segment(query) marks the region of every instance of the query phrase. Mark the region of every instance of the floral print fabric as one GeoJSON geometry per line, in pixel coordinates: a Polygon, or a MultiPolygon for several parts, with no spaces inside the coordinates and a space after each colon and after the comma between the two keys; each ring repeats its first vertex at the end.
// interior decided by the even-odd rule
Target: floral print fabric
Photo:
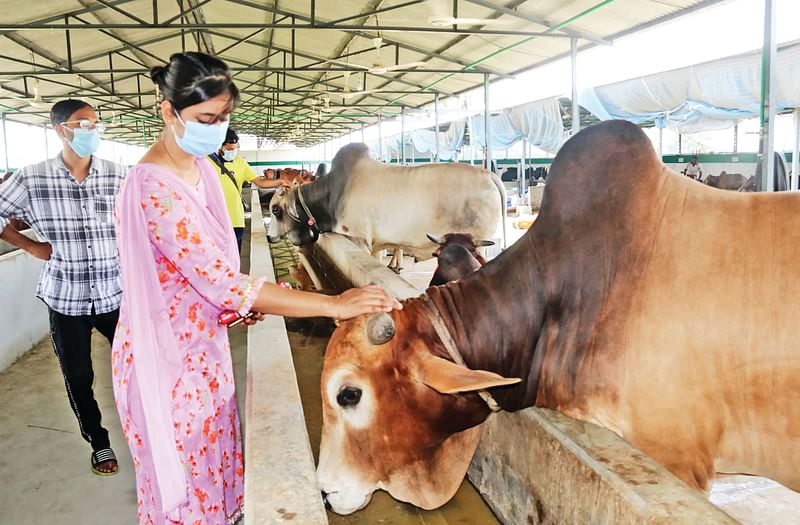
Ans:
{"type": "MultiPolygon", "coordinates": [[[[137,348],[132,347],[127,314],[124,301],[112,352],[112,366],[115,396],[122,426],[131,451],[136,472],[139,524],[182,523],[196,525],[233,524],[240,518],[243,505],[244,471],[239,418],[237,410],[230,349],[226,328],[218,325],[217,318],[221,310],[234,309],[246,314],[265,279],[252,279],[231,267],[202,225],[185,195],[168,187],[152,176],[142,181],[143,209],[147,221],[150,245],[142,247],[142,256],[152,258],[183,367],[182,372],[168,399],[173,415],[175,446],[186,472],[188,504],[180,508],[180,521],[169,520],[163,513],[138,392],[149,387],[138,383],[132,369],[136,366],[137,348]]],[[[204,202],[203,188],[187,188],[187,192],[201,190],[198,196],[204,202]]]]}

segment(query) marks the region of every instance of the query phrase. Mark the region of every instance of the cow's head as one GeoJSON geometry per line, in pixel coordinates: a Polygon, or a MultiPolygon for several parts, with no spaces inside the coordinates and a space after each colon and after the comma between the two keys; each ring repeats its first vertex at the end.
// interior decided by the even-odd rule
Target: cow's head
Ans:
{"type": "Polygon", "coordinates": [[[356,318],[342,323],[334,333],[327,348],[321,382],[323,413],[323,427],[318,472],[320,487],[327,502],[336,513],[347,514],[366,506],[376,488],[386,490],[394,497],[426,509],[435,508],[450,500],[462,481],[480,438],[479,424],[490,414],[486,403],[473,391],[517,382],[490,372],[464,368],[438,355],[445,355],[441,343],[419,305],[412,300],[406,303],[404,310],[356,318]]]}
{"type": "Polygon", "coordinates": [[[467,249],[481,264],[485,264],[486,260],[478,253],[478,248],[493,246],[494,242],[491,240],[476,239],[474,235],[470,233],[447,233],[442,236],[438,236],[428,233],[426,233],[427,238],[438,245],[437,249],[433,254],[434,257],[438,257],[441,250],[447,246],[454,245],[460,245],[467,249]]]}
{"type": "Polygon", "coordinates": [[[309,223],[309,219],[299,202],[297,196],[298,186],[296,185],[291,188],[279,188],[274,194],[269,204],[270,220],[268,231],[268,240],[273,243],[282,238],[288,238],[294,245],[299,246],[314,243],[318,238],[319,231],[309,223]]]}
{"type": "Polygon", "coordinates": [[[429,286],[436,286],[444,284],[448,282],[460,280],[480,269],[481,265],[478,255],[466,248],[460,244],[449,244],[437,250],[436,255],[438,264],[429,284],[429,286]]]}

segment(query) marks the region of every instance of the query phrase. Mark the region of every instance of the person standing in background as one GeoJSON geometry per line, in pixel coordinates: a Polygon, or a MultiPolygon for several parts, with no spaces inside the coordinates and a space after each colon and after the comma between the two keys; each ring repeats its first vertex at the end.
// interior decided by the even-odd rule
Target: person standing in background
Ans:
{"type": "Polygon", "coordinates": [[[220,149],[209,156],[215,169],[219,174],[226,205],[233,227],[239,251],[241,253],[245,222],[245,211],[241,193],[244,182],[250,182],[261,188],[265,189],[291,185],[284,181],[278,180],[269,180],[256,174],[247,162],[239,154],[239,136],[234,130],[229,128],[226,133],[225,140],[220,149]]]}
{"type": "Polygon", "coordinates": [[[45,261],[35,295],[48,306],[51,340],[61,368],[70,404],[77,418],[81,435],[91,446],[91,472],[100,475],[114,475],[118,470],[117,458],[111,448],[108,432],[101,424],[101,415],[92,387],[94,376],[91,358],[91,334],[94,327],[112,344],[118,317],[121,297],[119,266],[113,217],[113,208],[115,197],[127,170],[124,166],[94,156],[103,128],[93,108],[83,101],[67,99],[54,104],[50,113],[51,123],[63,145],[63,151],[55,158],[19,169],[0,185],[0,238],[45,261]],[[20,233],[10,221],[13,217],[30,225],[40,242],[35,241],[20,233]]]}
{"type": "Polygon", "coordinates": [[[702,179],[702,168],[698,160],[697,156],[693,156],[690,162],[686,166],[683,173],[687,176],[698,181],[702,179]]]}

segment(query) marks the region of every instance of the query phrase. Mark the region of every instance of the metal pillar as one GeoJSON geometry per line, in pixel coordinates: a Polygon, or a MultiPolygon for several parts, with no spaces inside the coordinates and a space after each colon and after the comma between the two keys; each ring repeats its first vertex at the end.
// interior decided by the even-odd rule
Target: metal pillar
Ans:
{"type": "Polygon", "coordinates": [[[489,75],[484,73],[484,131],[485,155],[486,169],[491,171],[491,163],[492,159],[490,138],[489,125],[489,75]]]}
{"type": "Polygon", "coordinates": [[[790,189],[795,191],[800,189],[798,182],[800,177],[798,172],[800,160],[800,108],[796,108],[793,113],[794,121],[794,144],[792,158],[792,172],[791,187],[790,189]]]}
{"type": "Polygon", "coordinates": [[[682,154],[682,134],[679,133],[678,136],[678,153],[679,155],[682,154]]]}
{"type": "Polygon", "coordinates": [[[519,194],[521,198],[528,191],[528,186],[525,180],[525,160],[528,145],[524,138],[522,141],[522,153],[519,165],[519,176],[516,178],[519,182],[519,194]]]}
{"type": "Polygon", "coordinates": [[[405,148],[405,108],[401,106],[401,131],[400,150],[401,148],[400,156],[401,164],[405,165],[406,161],[405,148]]]}
{"type": "Polygon", "coordinates": [[[45,154],[45,158],[48,159],[50,158],[49,153],[49,149],[47,133],[47,127],[46,125],[42,127],[43,131],[44,138],[45,154]]]}
{"type": "Polygon", "coordinates": [[[364,125],[362,122],[361,127],[361,142],[364,143],[365,143],[364,129],[364,125]]]}
{"type": "Polygon", "coordinates": [[[774,171],[774,137],[775,103],[774,92],[772,88],[775,83],[775,74],[773,66],[776,54],[776,41],[773,34],[773,29],[775,25],[775,14],[774,0],[765,0],[764,31],[764,41],[762,49],[762,70],[759,153],[758,161],[761,167],[761,185],[762,191],[773,191],[774,171]]]}
{"type": "Polygon", "coordinates": [[[476,144],[475,139],[474,130],[471,126],[470,131],[470,148],[471,152],[470,157],[470,165],[474,165],[476,157],[476,144]]]}
{"type": "Polygon", "coordinates": [[[663,161],[663,127],[659,127],[658,150],[659,159],[663,161]]]}
{"type": "Polygon", "coordinates": [[[435,153],[434,162],[440,162],[440,156],[439,133],[439,93],[436,93],[434,101],[435,131],[435,153]]]}
{"type": "Polygon", "coordinates": [[[6,123],[6,113],[0,113],[0,120],[2,124],[3,143],[4,157],[4,172],[7,174],[9,171],[8,146],[8,137],[6,123]]]}
{"type": "Polygon", "coordinates": [[[578,102],[577,87],[577,39],[573,36],[570,40],[571,75],[572,91],[571,89],[572,107],[572,127],[571,132],[574,136],[580,129],[580,114],[578,102]]]}
{"type": "Polygon", "coordinates": [[[733,153],[737,153],[738,151],[738,123],[734,125],[733,149],[733,153]]]}
{"type": "Polygon", "coordinates": [[[380,160],[383,160],[382,141],[382,116],[380,113],[378,116],[378,156],[380,160]]]}

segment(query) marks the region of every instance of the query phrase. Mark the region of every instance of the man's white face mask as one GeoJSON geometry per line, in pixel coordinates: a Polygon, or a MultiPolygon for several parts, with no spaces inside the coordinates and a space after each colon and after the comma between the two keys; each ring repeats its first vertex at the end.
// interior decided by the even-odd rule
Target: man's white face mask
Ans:
{"type": "Polygon", "coordinates": [[[234,160],[238,154],[239,153],[239,149],[237,146],[237,148],[230,150],[223,150],[223,157],[225,161],[230,162],[234,160]]]}

